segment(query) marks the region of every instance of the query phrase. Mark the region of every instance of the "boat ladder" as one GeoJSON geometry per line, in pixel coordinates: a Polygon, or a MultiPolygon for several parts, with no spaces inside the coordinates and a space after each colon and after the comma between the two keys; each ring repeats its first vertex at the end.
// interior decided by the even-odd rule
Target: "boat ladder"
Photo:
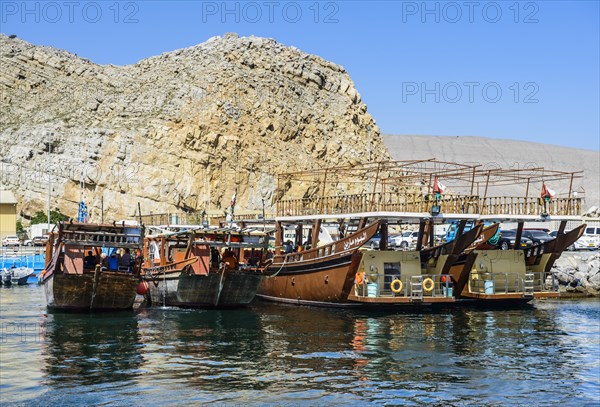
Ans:
{"type": "Polygon", "coordinates": [[[411,301],[422,301],[423,299],[423,290],[422,283],[423,279],[422,276],[412,276],[410,282],[411,288],[410,295],[411,301]]]}
{"type": "Polygon", "coordinates": [[[529,298],[533,298],[534,294],[534,273],[530,272],[526,272],[524,278],[524,297],[529,298]]]}

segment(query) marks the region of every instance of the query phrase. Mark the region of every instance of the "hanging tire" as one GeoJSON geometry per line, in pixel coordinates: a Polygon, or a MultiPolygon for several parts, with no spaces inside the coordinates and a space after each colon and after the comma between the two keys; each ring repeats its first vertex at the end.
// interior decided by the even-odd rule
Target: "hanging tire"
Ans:
{"type": "Polygon", "coordinates": [[[507,241],[503,241],[501,244],[501,250],[507,250],[509,249],[509,245],[507,241]]]}

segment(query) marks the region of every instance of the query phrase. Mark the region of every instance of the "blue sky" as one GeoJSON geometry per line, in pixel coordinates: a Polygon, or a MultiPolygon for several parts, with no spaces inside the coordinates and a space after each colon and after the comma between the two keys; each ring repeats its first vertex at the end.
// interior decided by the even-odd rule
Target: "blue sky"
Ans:
{"type": "Polygon", "coordinates": [[[228,32],[269,37],[340,64],[348,70],[369,110],[385,134],[472,135],[533,141],[596,150],[600,149],[600,64],[600,14],[598,1],[496,1],[425,2],[421,1],[247,1],[241,2],[199,1],[7,1],[1,0],[0,32],[17,36],[35,44],[62,48],[98,63],[124,65],[161,53],[198,44],[213,36],[228,32]]]}

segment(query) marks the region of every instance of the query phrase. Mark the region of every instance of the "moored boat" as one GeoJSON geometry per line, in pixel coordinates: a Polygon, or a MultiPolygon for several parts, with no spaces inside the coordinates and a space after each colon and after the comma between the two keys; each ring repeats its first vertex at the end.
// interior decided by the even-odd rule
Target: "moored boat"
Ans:
{"type": "Polygon", "coordinates": [[[151,304],[195,308],[222,308],[243,306],[249,304],[255,297],[258,287],[264,276],[264,271],[267,258],[268,238],[264,233],[244,231],[232,227],[216,228],[207,228],[191,227],[176,232],[168,231],[146,237],[144,248],[147,257],[143,267],[143,279],[148,287],[147,298],[151,304]]]}
{"type": "Polygon", "coordinates": [[[580,226],[564,234],[567,221],[577,220],[577,217],[571,216],[554,217],[553,220],[560,221],[560,232],[556,238],[540,244],[529,247],[521,247],[520,242],[525,221],[548,221],[549,217],[498,215],[490,215],[483,218],[493,218],[498,221],[514,221],[518,222],[516,237],[513,249],[502,250],[498,248],[477,248],[464,254],[463,261],[453,266],[450,272],[455,283],[458,299],[482,305],[517,305],[529,303],[536,298],[555,298],[559,297],[558,285],[551,271],[552,266],[566,248],[579,238],[583,232],[585,225],[580,226]]]}
{"type": "Polygon", "coordinates": [[[137,225],[115,224],[103,224],[62,222],[57,225],[59,231],[51,234],[46,249],[46,265],[39,279],[43,283],[48,307],[52,309],[77,311],[120,310],[131,309],[135,300],[139,279],[142,260],[140,251],[143,243],[143,228],[137,225]]]}
{"type": "MultiPolygon", "coordinates": [[[[552,242],[547,242],[523,251],[499,251],[497,245],[499,238],[497,218],[523,217],[530,221],[551,221],[563,217],[576,221],[581,208],[581,198],[573,193],[574,181],[582,178],[581,172],[552,171],[544,168],[498,168],[486,169],[464,164],[441,162],[432,159],[400,162],[378,162],[339,168],[327,168],[281,174],[278,180],[281,196],[277,203],[277,222],[297,223],[302,228],[301,221],[323,219],[329,220],[355,218],[389,221],[393,218],[416,217],[419,224],[418,245],[414,252],[394,253],[386,249],[387,229],[381,228],[378,241],[370,242],[371,249],[380,248],[379,253],[368,251],[369,260],[354,256],[355,261],[349,273],[368,275],[355,281],[377,283],[352,289],[337,290],[337,295],[315,299],[305,297],[305,292],[266,280],[259,292],[262,298],[306,304],[360,302],[376,304],[388,302],[399,303],[406,300],[410,289],[412,303],[428,301],[424,293],[430,293],[432,298],[443,292],[446,298],[434,301],[489,301],[527,302],[536,297],[559,295],[549,272],[553,263],[568,243],[575,239],[578,232],[573,231],[552,242]],[[457,225],[455,241],[435,246],[432,225],[440,220],[457,225]],[[495,194],[494,188],[510,186],[513,192],[524,191],[524,195],[503,196],[495,194]],[[559,197],[547,191],[545,181],[566,189],[559,197]],[[530,195],[530,186],[539,183],[543,186],[540,199],[530,195]],[[294,196],[294,192],[305,188],[304,197],[294,196]],[[409,276],[405,281],[393,275],[409,276]]],[[[282,271],[290,268],[277,255],[274,265],[280,265],[282,271]]],[[[299,277],[295,275],[288,285],[295,285],[299,277]]],[[[296,247],[303,235],[297,235],[296,247]]]]}
{"type": "MultiPolygon", "coordinates": [[[[272,263],[268,269],[270,276],[265,279],[259,290],[258,296],[262,299],[281,302],[309,305],[341,306],[348,305],[348,297],[354,284],[355,276],[362,257],[359,249],[375,235],[381,226],[380,222],[374,222],[336,241],[319,242],[318,237],[320,227],[320,221],[317,217],[314,224],[309,222],[311,228],[312,248],[295,252],[288,249],[287,253],[282,250],[283,244],[283,222],[277,222],[276,233],[276,252],[272,263]]],[[[301,223],[300,227],[298,241],[302,238],[301,223]]]]}
{"type": "MultiPolygon", "coordinates": [[[[465,233],[463,228],[468,220],[462,219],[458,222],[460,226],[456,238],[449,242],[434,245],[432,237],[434,222],[444,222],[444,215],[433,217],[421,213],[420,220],[419,241],[415,251],[389,251],[369,252],[365,257],[365,265],[361,271],[367,274],[369,282],[376,282],[374,287],[356,285],[355,294],[351,296],[350,300],[372,305],[381,305],[388,304],[407,305],[451,303],[455,301],[454,284],[449,273],[451,267],[459,261],[461,253],[469,248],[487,241],[495,231],[494,227],[483,231],[483,224],[477,223],[465,233]],[[376,274],[376,278],[369,274],[368,270],[384,270],[383,276],[376,274]],[[430,246],[425,246],[428,241],[430,246]]],[[[393,219],[394,214],[389,214],[387,219],[393,219]]],[[[404,215],[400,218],[406,221],[408,216],[404,215]]],[[[470,215],[463,215],[465,219],[470,215]]]]}

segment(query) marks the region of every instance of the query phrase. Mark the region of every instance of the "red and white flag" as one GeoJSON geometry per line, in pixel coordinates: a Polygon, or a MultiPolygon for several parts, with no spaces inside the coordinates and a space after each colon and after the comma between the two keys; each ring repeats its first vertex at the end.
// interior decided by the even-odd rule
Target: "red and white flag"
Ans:
{"type": "Polygon", "coordinates": [[[237,194],[237,190],[236,190],[233,195],[231,201],[231,206],[232,208],[235,207],[237,194]]]}
{"type": "Polygon", "coordinates": [[[434,182],[433,192],[436,193],[443,194],[446,188],[446,186],[440,182],[439,178],[436,175],[434,182]]]}
{"type": "Polygon", "coordinates": [[[546,186],[544,182],[542,186],[541,197],[544,198],[548,198],[551,200],[553,199],[556,194],[555,191],[554,191],[546,186]]]}

